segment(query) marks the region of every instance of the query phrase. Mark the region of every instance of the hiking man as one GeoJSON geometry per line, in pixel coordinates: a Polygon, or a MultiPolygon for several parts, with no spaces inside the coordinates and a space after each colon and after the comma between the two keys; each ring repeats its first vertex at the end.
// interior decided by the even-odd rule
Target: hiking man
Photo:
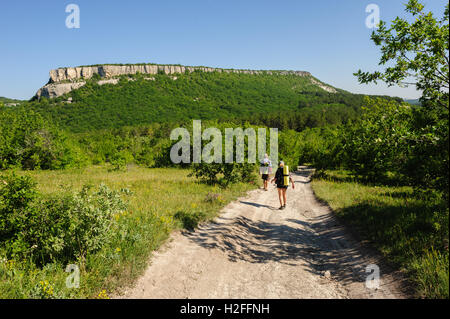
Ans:
{"type": "Polygon", "coordinates": [[[276,172],[274,177],[271,182],[273,183],[275,180],[277,187],[280,204],[281,205],[279,209],[281,210],[285,209],[286,205],[286,192],[289,186],[289,181],[292,185],[292,188],[295,189],[295,186],[289,172],[288,166],[285,166],[284,162],[280,160],[279,167],[276,172]]]}
{"type": "Polygon", "coordinates": [[[265,154],[264,157],[263,161],[261,162],[260,173],[261,173],[264,185],[264,190],[267,191],[268,191],[268,184],[269,176],[272,172],[272,164],[268,156],[268,154],[265,154]]]}

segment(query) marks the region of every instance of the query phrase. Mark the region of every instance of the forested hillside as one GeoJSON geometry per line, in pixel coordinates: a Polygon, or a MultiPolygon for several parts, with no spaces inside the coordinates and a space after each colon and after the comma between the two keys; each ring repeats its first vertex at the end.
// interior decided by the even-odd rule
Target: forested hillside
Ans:
{"type": "Polygon", "coordinates": [[[3,104],[15,103],[19,103],[23,102],[23,101],[15,99],[8,98],[6,97],[1,97],[0,95],[0,105],[3,104]]]}
{"type": "Polygon", "coordinates": [[[98,129],[117,128],[125,126],[145,125],[151,123],[177,122],[192,119],[218,119],[236,122],[247,121],[257,124],[271,125],[274,127],[295,129],[299,131],[307,127],[314,127],[326,124],[341,124],[357,118],[360,108],[363,104],[363,96],[352,94],[339,89],[336,93],[330,93],[318,86],[319,82],[311,77],[304,77],[292,75],[244,74],[194,71],[196,72],[172,76],[161,74],[149,77],[141,74],[121,76],[117,84],[98,84],[99,76],[88,80],[86,85],[63,96],[53,99],[43,98],[30,102],[28,106],[61,127],[74,132],[84,132],[98,129]]]}

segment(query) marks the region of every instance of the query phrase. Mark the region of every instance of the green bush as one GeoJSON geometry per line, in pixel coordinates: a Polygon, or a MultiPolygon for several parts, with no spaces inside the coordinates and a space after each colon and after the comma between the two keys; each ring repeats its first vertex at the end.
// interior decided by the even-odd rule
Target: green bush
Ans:
{"type": "Polygon", "coordinates": [[[36,188],[36,184],[30,177],[18,177],[13,174],[12,175],[0,176],[0,241],[5,242],[14,237],[25,225],[23,225],[25,217],[22,212],[28,208],[36,199],[38,195],[36,188]]]}
{"type": "Polygon", "coordinates": [[[361,120],[342,129],[342,143],[343,165],[362,177],[372,182],[383,182],[394,178],[398,184],[412,185],[420,189],[435,189],[448,194],[449,177],[448,168],[449,163],[448,114],[432,114],[421,106],[414,106],[380,99],[374,100],[368,99],[366,108],[361,120]]]}
{"type": "Polygon", "coordinates": [[[256,179],[256,165],[247,163],[237,164],[239,163],[199,163],[192,165],[192,171],[189,175],[195,177],[201,181],[211,185],[215,184],[219,184],[225,187],[231,184],[239,182],[254,183],[256,179]]]}
{"type": "Polygon", "coordinates": [[[244,163],[239,165],[238,164],[237,168],[239,179],[241,182],[248,183],[256,183],[258,176],[256,172],[257,168],[256,164],[244,163]]]}
{"type": "Polygon", "coordinates": [[[92,191],[86,186],[78,193],[65,193],[44,198],[37,193],[34,182],[28,177],[20,177],[12,174],[0,177],[1,182],[0,189],[0,239],[5,255],[9,258],[29,259],[40,265],[53,261],[67,262],[85,257],[88,253],[97,251],[111,240],[116,223],[114,216],[126,209],[126,204],[121,198],[119,193],[101,184],[97,191],[92,191]]]}
{"type": "Polygon", "coordinates": [[[217,163],[212,163],[208,164],[204,163],[200,163],[196,164],[192,164],[192,171],[189,175],[189,176],[193,176],[200,180],[201,181],[211,185],[219,183],[219,174],[223,173],[223,164],[217,163]]]}
{"type": "Polygon", "coordinates": [[[400,104],[393,102],[386,102],[379,100],[368,100],[368,105],[361,121],[351,126],[346,127],[344,139],[345,165],[350,169],[371,181],[382,181],[386,179],[386,175],[390,172],[398,173],[407,160],[409,149],[407,138],[411,128],[411,116],[412,118],[411,106],[404,104],[400,104]]]}
{"type": "Polygon", "coordinates": [[[127,150],[123,150],[118,152],[117,152],[111,157],[110,162],[113,167],[113,170],[117,171],[122,170],[126,170],[127,164],[131,163],[134,159],[132,154],[128,151],[127,150]]]}
{"type": "Polygon", "coordinates": [[[32,111],[20,108],[12,110],[0,110],[0,169],[6,169],[12,167],[17,167],[29,170],[38,169],[59,169],[74,166],[81,166],[86,162],[86,158],[72,140],[71,140],[61,131],[48,124],[39,114],[32,111]]]}

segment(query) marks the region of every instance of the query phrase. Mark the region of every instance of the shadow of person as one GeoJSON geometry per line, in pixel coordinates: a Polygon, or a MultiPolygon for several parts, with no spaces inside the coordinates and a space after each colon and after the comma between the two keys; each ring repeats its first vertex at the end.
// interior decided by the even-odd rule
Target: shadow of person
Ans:
{"type": "Polygon", "coordinates": [[[301,184],[307,184],[311,183],[311,182],[310,178],[309,180],[303,181],[294,181],[294,183],[301,184]]]}
{"type": "Polygon", "coordinates": [[[275,210],[278,209],[272,206],[261,204],[256,203],[252,202],[240,201],[240,203],[251,206],[259,208],[267,208],[271,210],[275,210]]]}

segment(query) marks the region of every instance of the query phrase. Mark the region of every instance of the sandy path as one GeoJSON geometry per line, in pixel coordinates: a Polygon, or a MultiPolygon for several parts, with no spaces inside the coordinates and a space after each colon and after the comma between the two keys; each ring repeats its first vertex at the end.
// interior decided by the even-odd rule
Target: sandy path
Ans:
{"type": "Polygon", "coordinates": [[[133,287],[122,292],[117,298],[405,298],[405,294],[401,292],[398,274],[392,274],[379,258],[351,237],[344,227],[339,224],[327,206],[320,203],[316,200],[309,183],[310,170],[303,167],[299,173],[293,176],[296,188],[288,190],[288,204],[286,210],[278,211],[279,204],[276,189],[271,186],[269,191],[257,190],[251,191],[247,196],[227,205],[213,223],[203,225],[193,233],[185,232],[172,234],[171,240],[152,256],[149,267],[133,287]],[[379,265],[381,274],[380,288],[376,290],[365,288],[366,266],[374,263],[379,265]]]}

